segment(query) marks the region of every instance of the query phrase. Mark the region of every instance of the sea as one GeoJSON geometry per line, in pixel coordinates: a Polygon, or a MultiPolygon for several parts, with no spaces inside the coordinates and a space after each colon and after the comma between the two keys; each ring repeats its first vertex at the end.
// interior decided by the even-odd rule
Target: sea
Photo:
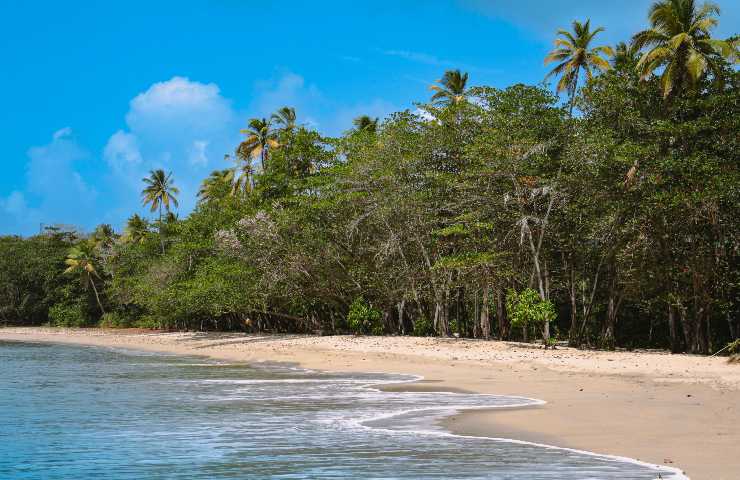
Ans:
{"type": "Polygon", "coordinates": [[[676,470],[623,458],[506,439],[454,435],[441,428],[440,419],[463,410],[530,407],[544,403],[539,400],[521,397],[441,392],[389,392],[379,389],[381,385],[419,381],[419,377],[370,373],[333,373],[309,370],[286,364],[241,364],[199,358],[93,347],[0,341],[0,479],[506,479],[529,480],[562,479],[575,480],[598,479],[641,480],[686,478],[676,470]]]}

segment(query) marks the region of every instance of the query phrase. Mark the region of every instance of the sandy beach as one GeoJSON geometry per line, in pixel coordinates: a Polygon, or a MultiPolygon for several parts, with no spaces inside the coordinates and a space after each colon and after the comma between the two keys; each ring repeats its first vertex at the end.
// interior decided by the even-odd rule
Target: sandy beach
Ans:
{"type": "Polygon", "coordinates": [[[246,362],[269,361],[294,362],[306,367],[326,370],[406,373],[422,375],[424,380],[416,384],[388,388],[451,390],[533,397],[547,401],[545,406],[518,410],[464,412],[445,420],[446,427],[456,433],[511,438],[634,458],[648,462],[681,468],[693,480],[735,480],[740,478],[740,391],[740,364],[730,365],[721,357],[713,358],[657,352],[599,352],[560,348],[554,351],[545,351],[533,345],[469,340],[401,337],[301,336],[264,336],[218,333],[162,333],[126,330],[19,328],[0,328],[0,340],[65,343],[114,347],[190,355],[202,355],[225,360],[246,362]]]}

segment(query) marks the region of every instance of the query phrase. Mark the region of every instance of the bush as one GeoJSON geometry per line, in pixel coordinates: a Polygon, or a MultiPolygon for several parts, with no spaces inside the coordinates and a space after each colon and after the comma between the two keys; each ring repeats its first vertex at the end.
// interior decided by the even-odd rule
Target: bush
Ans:
{"type": "Polygon", "coordinates": [[[413,329],[413,335],[422,337],[425,336],[433,336],[435,332],[431,321],[425,316],[421,316],[414,320],[413,329]]]}
{"type": "Polygon", "coordinates": [[[131,319],[124,314],[120,312],[106,312],[101,318],[99,322],[99,327],[104,328],[128,328],[134,323],[131,319]]]}
{"type": "Polygon", "coordinates": [[[347,319],[350,330],[356,334],[365,334],[372,333],[376,335],[382,334],[384,329],[380,321],[382,316],[381,312],[372,308],[362,297],[358,297],[353,302],[350,307],[347,319]]]}
{"type": "Polygon", "coordinates": [[[536,291],[529,288],[519,293],[512,289],[507,292],[506,306],[508,315],[511,320],[511,325],[515,327],[520,326],[524,328],[531,324],[540,325],[553,321],[558,317],[554,305],[548,300],[541,300],[536,291]]]}
{"type": "Polygon", "coordinates": [[[50,307],[48,313],[49,323],[51,326],[68,327],[80,327],[87,326],[88,322],[84,309],[81,304],[73,304],[59,303],[50,307]]]}
{"type": "Polygon", "coordinates": [[[156,330],[161,328],[161,323],[153,316],[149,315],[145,315],[135,322],[133,326],[137,328],[148,329],[156,330]]]}

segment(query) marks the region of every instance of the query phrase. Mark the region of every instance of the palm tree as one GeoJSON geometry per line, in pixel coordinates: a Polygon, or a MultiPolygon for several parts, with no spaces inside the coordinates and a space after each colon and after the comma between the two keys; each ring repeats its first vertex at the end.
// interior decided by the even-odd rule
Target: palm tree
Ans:
{"type": "Polygon", "coordinates": [[[570,98],[569,103],[569,114],[572,115],[577,87],[581,70],[585,71],[587,79],[592,78],[594,69],[605,71],[611,68],[609,62],[600,55],[613,56],[614,52],[610,46],[600,46],[591,48],[591,43],[596,35],[604,30],[601,26],[591,31],[590,20],[587,20],[583,23],[574,20],[572,24],[573,33],[560,29],[557,33],[560,37],[554,41],[555,47],[544,60],[545,65],[554,62],[560,62],[547,74],[546,79],[554,75],[560,75],[560,80],[557,85],[557,92],[567,91],[570,98]]]}
{"type": "Polygon", "coordinates": [[[97,248],[102,249],[106,249],[111,248],[116,238],[116,234],[111,225],[107,224],[102,224],[97,226],[91,238],[97,248]]]}
{"type": "MultiPolygon", "coordinates": [[[[197,195],[202,202],[208,202],[223,197],[223,195],[231,190],[235,172],[233,168],[229,168],[230,169],[216,170],[212,171],[210,175],[202,183],[197,195]]],[[[228,154],[226,158],[230,158],[228,154]]]]}
{"type": "Polygon", "coordinates": [[[96,300],[102,314],[105,314],[94,279],[97,278],[102,280],[97,271],[94,264],[94,242],[92,239],[83,242],[71,248],[68,253],[65,263],[67,267],[64,272],[66,274],[79,273],[81,282],[86,289],[90,285],[94,292],[96,300]]]}
{"type": "Polygon", "coordinates": [[[123,238],[125,242],[138,243],[143,243],[149,231],[149,226],[148,222],[137,214],[134,214],[128,219],[123,238]]]}
{"type": "Polygon", "coordinates": [[[373,118],[367,115],[361,115],[363,116],[356,117],[353,121],[356,131],[361,132],[365,132],[376,133],[379,121],[377,117],[373,118]]]}
{"type": "Polygon", "coordinates": [[[436,92],[431,98],[432,103],[440,105],[456,105],[462,103],[466,98],[468,93],[466,87],[468,79],[468,73],[463,73],[459,70],[450,70],[446,71],[441,79],[437,80],[438,85],[431,85],[429,89],[436,92]]]}
{"type": "Polygon", "coordinates": [[[711,71],[717,80],[720,76],[722,58],[737,62],[737,44],[731,40],[720,40],[711,38],[711,31],[718,23],[719,7],[713,3],[705,3],[700,7],[692,0],[660,0],[653,4],[649,12],[650,28],[634,35],[633,42],[637,49],[648,48],[637,64],[636,68],[642,79],[646,79],[659,68],[664,68],[660,78],[664,98],[689,86],[694,86],[707,71],[711,71]]]}
{"type": "Polygon", "coordinates": [[[175,195],[179,194],[179,189],[174,184],[171,172],[167,174],[161,169],[150,171],[150,176],[142,179],[146,186],[142,192],[142,199],[145,206],[150,204],[150,212],[159,211],[159,230],[162,252],[164,255],[164,241],[162,237],[162,212],[163,207],[168,212],[170,212],[170,205],[178,206],[178,201],[175,195]]]}
{"type": "Polygon", "coordinates": [[[619,42],[614,49],[614,54],[612,61],[613,68],[618,71],[633,71],[639,59],[639,49],[635,47],[634,43],[619,42]]]}
{"type": "Polygon", "coordinates": [[[271,115],[270,119],[277,125],[280,125],[282,129],[288,131],[292,131],[296,126],[296,113],[295,108],[286,106],[281,108],[271,115]]]}
{"type": "Polygon", "coordinates": [[[237,160],[237,166],[231,169],[230,181],[231,187],[231,195],[233,196],[241,194],[247,194],[252,191],[254,185],[253,168],[251,162],[248,160],[242,159],[241,161],[237,160]]]}
{"type": "Polygon", "coordinates": [[[264,164],[266,159],[269,155],[269,150],[279,148],[279,144],[275,137],[273,130],[271,128],[271,122],[266,119],[259,119],[256,118],[249,120],[249,127],[240,131],[248,137],[238,146],[237,155],[244,160],[259,158],[262,170],[264,171],[264,164]]]}

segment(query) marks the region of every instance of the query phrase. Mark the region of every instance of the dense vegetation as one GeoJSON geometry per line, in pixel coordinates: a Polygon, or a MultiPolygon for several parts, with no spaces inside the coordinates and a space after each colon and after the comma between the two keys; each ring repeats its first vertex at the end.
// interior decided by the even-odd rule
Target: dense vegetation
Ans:
{"type": "Polygon", "coordinates": [[[690,0],[664,0],[650,10],[651,27],[615,47],[597,46],[600,29],[574,21],[573,31],[561,31],[547,62],[553,62],[558,91],[568,95],[564,105],[545,87],[518,84],[505,89],[467,86],[468,74],[449,70],[435,87],[431,102],[382,120],[361,116],[341,138],[326,138],[298,122],[295,110],[285,107],[268,119],[252,119],[233,157],[236,167],[215,171],[203,182],[196,210],[180,220],[172,213],[177,204],[176,175],[155,170],[145,182],[142,200],[157,215],[152,221],[133,214],[121,236],[104,224],[88,235],[51,229],[32,238],[0,237],[0,322],[19,324],[138,326],[174,329],[223,329],[380,334],[447,335],[525,339],[567,338],[571,344],[604,347],[665,346],[675,351],[712,352],[740,336],[740,239],[740,178],[737,37],[723,41],[710,37],[719,13],[712,5],[700,7],[690,0]]]}

